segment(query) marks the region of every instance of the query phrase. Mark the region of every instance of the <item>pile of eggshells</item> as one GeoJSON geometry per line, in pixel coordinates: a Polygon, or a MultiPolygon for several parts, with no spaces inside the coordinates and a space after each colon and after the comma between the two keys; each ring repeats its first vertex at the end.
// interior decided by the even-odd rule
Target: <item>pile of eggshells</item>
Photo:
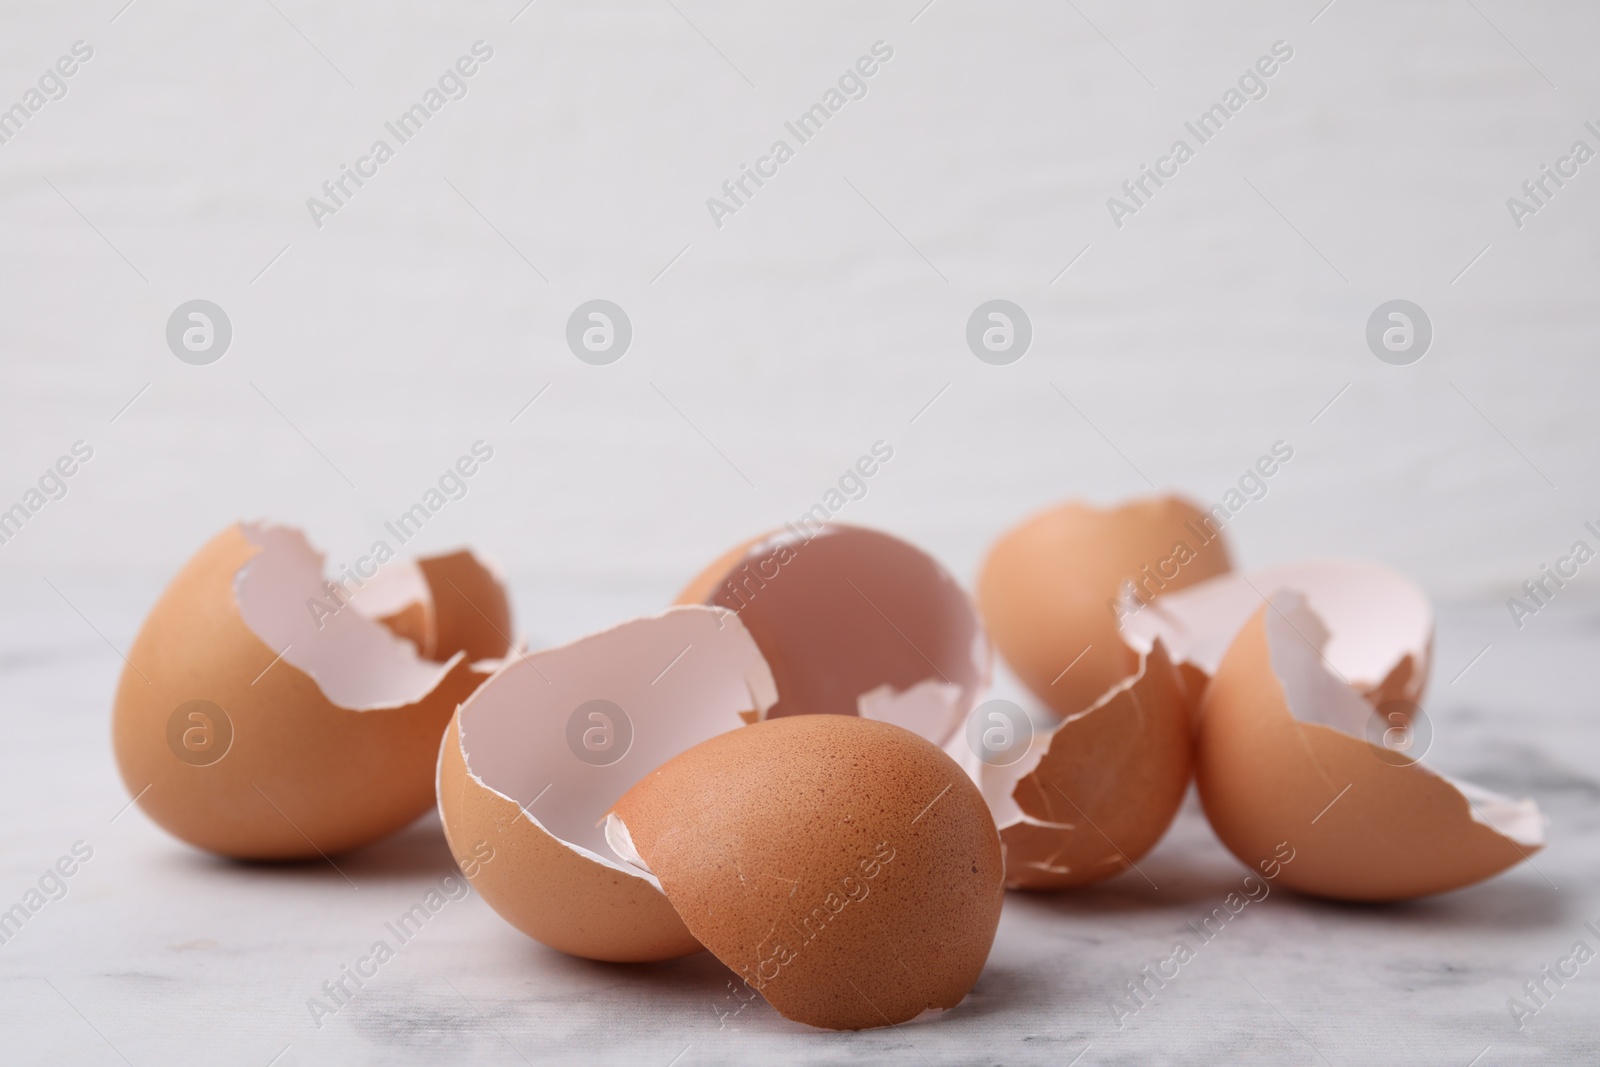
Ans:
{"type": "Polygon", "coordinates": [[[602,961],[660,961],[708,949],[786,1017],[823,1028],[857,1029],[898,1023],[957,1005],[976,983],[995,937],[1004,890],[1064,890],[1111,878],[1137,862],[1167,831],[1193,779],[1206,815],[1224,845],[1253,870],[1288,841],[1296,859],[1279,867],[1279,884],[1340,901],[1393,901],[1454,889],[1499,873],[1542,847],[1544,822],[1536,806],[1445,777],[1406,755],[1432,659],[1432,610],[1406,578],[1371,563],[1328,561],[1239,573],[1206,515],[1177,498],[1154,498],[1107,510],[1069,502],[1007,531],[982,565],[977,601],[930,555],[886,533],[844,525],[778,532],[736,546],[689,583],[673,606],[561,646],[530,652],[516,643],[504,585],[473,553],[384,562],[373,578],[324,578],[322,558],[295,529],[260,523],[234,525],[198,551],[162,594],[132,646],[114,703],[114,748],[125,784],[151,819],[190,845],[236,859],[288,861],[331,856],[382,839],[437,804],[453,855],[489,906],[521,932],[565,953],[602,961]],[[1042,705],[1009,716],[983,700],[991,681],[992,644],[1042,705]]]}

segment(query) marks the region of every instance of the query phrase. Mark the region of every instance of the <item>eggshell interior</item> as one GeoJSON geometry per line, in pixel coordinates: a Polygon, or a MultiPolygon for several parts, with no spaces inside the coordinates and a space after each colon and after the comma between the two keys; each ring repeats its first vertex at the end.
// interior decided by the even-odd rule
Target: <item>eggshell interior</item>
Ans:
{"type": "Polygon", "coordinates": [[[513,624],[509,598],[502,580],[490,565],[468,550],[448,554],[387,563],[353,595],[351,602],[362,613],[383,623],[393,632],[411,641],[425,658],[442,662],[461,651],[471,663],[502,658],[513,647],[513,624]]]}
{"type": "Polygon", "coordinates": [[[391,559],[379,568],[374,575],[353,592],[349,602],[357,611],[381,623],[399,636],[406,638],[426,657],[432,641],[432,593],[416,560],[409,558],[391,559]]]}
{"type": "Polygon", "coordinates": [[[857,1029],[895,1024],[958,1004],[978,979],[995,935],[1003,897],[1001,845],[984,800],[966,774],[938,748],[904,728],[860,718],[836,715],[777,717],[714,738],[679,755],[643,779],[616,803],[607,825],[615,850],[651,871],[693,935],[788,1018],[822,1028],[857,1029]]]}
{"type": "Polygon", "coordinates": [[[414,702],[437,686],[449,668],[423,660],[390,632],[352,609],[323,614],[307,609],[313,601],[337,609],[339,605],[324,587],[322,558],[296,529],[251,523],[241,527],[245,537],[262,550],[237,572],[234,594],[241,619],[257,637],[282,654],[282,661],[308,674],[332,703],[355,710],[399,706],[414,702]]]}
{"type": "Polygon", "coordinates": [[[1002,656],[1023,683],[1058,715],[1072,715],[1090,706],[1138,669],[1138,653],[1122,639],[1118,620],[1148,600],[1223,574],[1232,566],[1222,533],[1200,509],[1177,497],[1166,496],[1138,500],[1107,510],[1071,501],[1036,514],[1004,534],[986,556],[978,581],[978,598],[985,624],[1002,656]]]}
{"type": "Polygon", "coordinates": [[[790,529],[745,543],[720,557],[681,592],[677,602],[713,604],[735,612],[760,646],[776,680],[778,701],[764,717],[810,714],[863,716],[900,725],[940,745],[956,732],[988,682],[991,662],[988,641],[969,596],[936,560],[901,539],[870,529],[834,523],[811,533],[790,529]]]}
{"type": "Polygon", "coordinates": [[[1543,845],[1543,820],[1532,801],[1507,798],[1443,777],[1421,763],[1398,761],[1392,752],[1365,739],[1375,709],[1332,671],[1327,661],[1330,632],[1301,594],[1284,589],[1253,613],[1228,648],[1206,690],[1200,713],[1197,780],[1206,815],[1226,847],[1251,868],[1289,851],[1295,858],[1280,865],[1279,882],[1307,893],[1354,901],[1400,900],[1460,888],[1496,874],[1532,855],[1543,845]]]}
{"type": "Polygon", "coordinates": [[[432,803],[432,774],[437,745],[455,705],[482,680],[459,656],[444,664],[423,662],[412,646],[352,609],[319,617],[307,607],[313,599],[327,603],[320,558],[296,530],[263,524],[232,525],[197,552],[174,578],[146,619],[130,649],[113,707],[113,745],[124,782],[148,816],[171,833],[196,847],[243,859],[300,859],[330,855],[373,841],[411,822],[432,803]],[[172,740],[171,721],[190,701],[208,701],[207,727],[230,741],[196,763],[181,758],[172,740]]]}
{"type": "Polygon", "coordinates": [[[1220,576],[1184,590],[1164,594],[1126,619],[1123,625],[1131,646],[1146,649],[1156,637],[1168,645],[1179,662],[1197,669],[1202,679],[1214,674],[1224,654],[1248,619],[1270,598],[1284,589],[1301,593],[1331,633],[1324,651],[1327,662],[1345,683],[1367,696],[1373,704],[1420,700],[1431,668],[1434,615],[1425,593],[1406,577],[1381,565],[1351,560],[1320,560],[1220,576]]]}
{"type": "MultiPolygon", "coordinates": [[[[690,745],[741,726],[740,711],[764,711],[775,700],[773,680],[757,646],[735,615],[720,609],[691,605],[629,622],[567,645],[515,658],[499,669],[458,711],[439,753],[439,804],[447,836],[457,858],[492,850],[494,858],[468,874],[486,901],[519,930],[555,949],[592,959],[618,961],[660,960],[694,952],[700,948],[649,874],[613,859],[600,824],[609,806],[647,773],[690,745]],[[607,727],[581,710],[597,701],[610,701],[628,722],[632,740],[619,758],[603,765],[580,758],[573,731],[607,727]]],[[[621,718],[608,710],[613,737],[620,737],[621,718]]]]}

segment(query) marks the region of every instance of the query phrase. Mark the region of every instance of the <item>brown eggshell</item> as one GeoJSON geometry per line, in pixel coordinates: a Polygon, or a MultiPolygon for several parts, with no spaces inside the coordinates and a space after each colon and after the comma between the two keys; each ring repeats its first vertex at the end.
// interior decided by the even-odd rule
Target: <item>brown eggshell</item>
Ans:
{"type": "Polygon", "coordinates": [[[467,549],[445,554],[391,562],[354,593],[353,606],[413,643],[425,659],[442,662],[461,652],[471,663],[502,658],[512,649],[513,624],[508,593],[491,567],[467,549]]]}
{"type": "Polygon", "coordinates": [[[1302,892],[1351,901],[1400,900],[1460,888],[1505,870],[1543,847],[1543,821],[1532,801],[1515,801],[1448,779],[1365,738],[1365,728],[1374,709],[1329,670],[1320,655],[1328,633],[1298,594],[1283,592],[1253,614],[1228,649],[1207,688],[1201,710],[1196,779],[1206,814],[1225,845],[1252,869],[1284,859],[1276,880],[1302,892]]]}
{"type": "Polygon", "coordinates": [[[938,744],[953,736],[989,680],[991,651],[970,597],[938,562],[908,542],[878,531],[842,524],[791,526],[741,544],[717,559],[686,586],[676,602],[709,604],[736,611],[762,650],[777,683],[778,702],[765,717],[805,714],[861,715],[901,725],[938,744]]]}
{"type": "Polygon", "coordinates": [[[146,814],[174,836],[210,852],[246,859],[303,859],[338,853],[378,839],[416,819],[433,801],[433,767],[439,739],[455,707],[483,680],[459,659],[443,666],[423,663],[409,646],[355,612],[338,612],[317,635],[286,651],[264,640],[242,615],[239,596],[248,596],[251,612],[278,613],[278,626],[301,627],[307,594],[319,593],[320,565],[298,533],[275,527],[235,525],[222,532],[188,561],[152,608],[130,650],[113,705],[113,744],[122,778],[146,814]],[[320,656],[309,671],[296,663],[303,655],[320,656]],[[332,664],[347,657],[352,675],[332,664]],[[345,703],[329,698],[330,686],[345,703]]]}
{"type": "Polygon", "coordinates": [[[426,658],[433,658],[427,654],[432,646],[430,603],[418,600],[409,602],[403,607],[388,614],[376,617],[379,622],[398,636],[408,640],[426,658]]]}
{"type": "Polygon", "coordinates": [[[518,803],[484,786],[471,776],[462,752],[457,724],[452,720],[441,748],[438,778],[439,801],[448,841],[460,867],[473,872],[470,881],[494,910],[522,932],[557,950],[592,959],[623,962],[665,960],[699,951],[701,947],[684,926],[664,895],[645,880],[595,861],[524,819],[518,803]],[[490,858],[475,865],[472,860],[485,854],[490,858]]]}
{"type": "Polygon", "coordinates": [[[450,554],[419,558],[418,564],[428,584],[432,601],[432,642],[426,658],[443,661],[461,651],[470,662],[501,658],[511,649],[513,626],[509,599],[503,584],[490,568],[470,551],[462,550],[450,554]]]}
{"type": "Polygon", "coordinates": [[[772,703],[773,682],[754,642],[734,614],[696,605],[632,621],[566,645],[511,659],[460,708],[439,752],[438,789],[440,811],[453,854],[488,904],[520,931],[560,951],[601,961],[649,961],[677,957],[700,949],[652,877],[613,858],[600,823],[611,803],[648,772],[692,744],[741,725],[740,711],[760,711],[772,703]]]}
{"type": "Polygon", "coordinates": [[[1113,876],[1137,863],[1166,833],[1186,794],[1193,761],[1189,708],[1181,682],[1159,642],[1142,659],[1137,673],[1089,708],[1033,740],[1037,755],[1010,767],[981,767],[979,782],[992,804],[1006,851],[1006,883],[1011,888],[1052,889],[1086,885],[1113,876]]]}
{"type": "Polygon", "coordinates": [[[1185,500],[1167,496],[1137,500],[1108,510],[1073,501],[1043,511],[1008,531],[991,549],[979,574],[978,599],[985,623],[1004,660],[1031,691],[1059,715],[1067,716],[1087,708],[1138,668],[1137,654],[1121,637],[1118,618],[1161,593],[1182,588],[1226,572],[1231,567],[1224,537],[1205,513],[1185,500]]]}
{"type": "Polygon", "coordinates": [[[690,748],[649,775],[615,803],[607,834],[618,854],[633,855],[655,875],[692,934],[788,1018],[823,1028],[856,1029],[894,1024],[958,1004],[976,982],[992,944],[1002,906],[1002,858],[996,830],[979,790],[950,758],[924,739],[893,725],[847,716],[790,716],[757,723],[690,748]]]}
{"type": "Polygon", "coordinates": [[[1284,589],[1306,596],[1311,610],[1325,622],[1331,634],[1325,653],[1329,666],[1376,707],[1394,703],[1396,712],[1406,718],[1406,706],[1420,702],[1430,674],[1434,623],[1432,608],[1424,592],[1407,577],[1381,565],[1355,560],[1316,560],[1222,576],[1160,596],[1124,619],[1124,630],[1133,648],[1147,648],[1157,637],[1167,645],[1198,698],[1237,633],[1265,601],[1284,589]]]}

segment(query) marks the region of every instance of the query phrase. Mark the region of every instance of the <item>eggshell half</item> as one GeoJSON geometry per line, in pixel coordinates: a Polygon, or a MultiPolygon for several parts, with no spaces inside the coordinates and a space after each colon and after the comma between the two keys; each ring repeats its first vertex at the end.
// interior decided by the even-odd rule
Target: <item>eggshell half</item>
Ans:
{"type": "Polygon", "coordinates": [[[1543,845],[1543,819],[1533,801],[1509,799],[1439,775],[1418,762],[1400,762],[1393,752],[1365,739],[1375,709],[1331,671],[1323,658],[1329,632],[1301,595],[1283,590],[1250,617],[1229,647],[1206,690],[1200,714],[1197,780],[1206,815],[1226,847],[1251,868],[1291,855],[1279,868],[1278,882],[1307,893],[1353,901],[1400,900],[1459,888],[1492,876],[1533,854],[1543,845]]]}
{"type": "Polygon", "coordinates": [[[1354,560],[1319,560],[1221,576],[1183,590],[1164,594],[1124,619],[1124,629],[1133,648],[1145,648],[1160,637],[1193,682],[1196,699],[1243,625],[1273,596],[1284,589],[1300,592],[1331,633],[1325,652],[1328,665],[1375,706],[1394,701],[1415,703],[1421,700],[1431,669],[1434,616],[1426,595],[1406,576],[1380,565],[1354,560]]]}
{"type": "Polygon", "coordinates": [[[861,716],[896,723],[940,745],[958,730],[990,678],[991,654],[982,624],[968,595],[936,560],[911,544],[882,532],[841,523],[815,529],[790,527],[735,547],[704,570],[682,590],[676,602],[711,604],[735,611],[760,647],[777,683],[778,700],[765,717],[810,714],[861,716]]]}
{"type": "Polygon", "coordinates": [[[672,759],[633,787],[613,807],[606,831],[615,851],[652,871],[692,934],[786,1017],[821,1028],[858,1029],[902,1023],[928,1010],[953,1008],[975,984],[993,942],[1003,897],[1000,839],[982,797],[959,766],[932,744],[899,726],[849,716],[801,716],[771,719],[713,738],[672,759]]]}
{"type": "Polygon", "coordinates": [[[1159,642],[1139,659],[1135,674],[1117,685],[1092,706],[1034,737],[1025,757],[1010,766],[993,766],[968,755],[964,762],[988,800],[1004,844],[1007,887],[1025,889],[1056,889],[1085,885],[1111,877],[1136,864],[1164,835],[1181,805],[1191,776],[1193,758],[1189,708],[1181,682],[1159,642]]]}
{"type": "Polygon", "coordinates": [[[691,745],[741,725],[740,711],[762,711],[774,701],[772,677],[757,647],[736,616],[719,608],[678,607],[658,616],[631,621],[570,644],[511,659],[460,707],[439,751],[438,804],[453,853],[485,900],[514,927],[553,948],[592,960],[658,961],[698,951],[700,947],[649,874],[611,858],[600,823],[609,806],[647,773],[691,745]]]}
{"type": "Polygon", "coordinates": [[[1181,498],[1167,496],[1136,500],[1108,510],[1073,501],[1045,510],[1009,530],[991,548],[980,573],[977,595],[985,623],[1003,658],[1022,682],[1058,715],[1070,715],[1089,707],[1138,668],[1138,653],[1122,640],[1118,620],[1151,598],[1221,575],[1231,567],[1223,534],[1201,510],[1181,498]]]}
{"type": "Polygon", "coordinates": [[[375,840],[411,822],[431,805],[437,743],[456,705],[483,680],[458,656],[444,664],[424,662],[411,645],[354,610],[340,610],[319,619],[307,606],[314,600],[328,606],[320,558],[296,530],[263,524],[233,525],[204,546],[179,572],[154,606],[130,649],[113,705],[113,744],[123,781],[147,815],[173,835],[204,850],[245,859],[302,859],[335,854],[375,840]]]}

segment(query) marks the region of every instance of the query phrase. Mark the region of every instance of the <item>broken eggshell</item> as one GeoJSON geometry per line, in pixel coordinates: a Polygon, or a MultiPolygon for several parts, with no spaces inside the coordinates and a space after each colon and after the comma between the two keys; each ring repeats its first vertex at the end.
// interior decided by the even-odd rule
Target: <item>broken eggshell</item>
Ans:
{"type": "Polygon", "coordinates": [[[311,612],[308,605],[325,597],[321,556],[292,528],[255,523],[230,526],[197,552],[173,579],[145,620],[131,648],[115,697],[112,722],[114,749],[124,782],[145,812],[169,833],[199,848],[236,858],[286,860],[338,853],[381,838],[413,821],[432,804],[432,773],[439,739],[456,705],[483,680],[459,655],[442,664],[421,660],[412,646],[356,611],[311,612]]]}
{"type": "Polygon", "coordinates": [[[1431,668],[1434,616],[1426,594],[1407,577],[1384,566],[1355,560],[1321,560],[1279,566],[1241,574],[1226,574],[1182,590],[1163,594],[1147,605],[1135,605],[1123,624],[1130,645],[1142,649],[1158,638],[1167,645],[1189,681],[1196,701],[1242,627],[1266,601],[1282,590],[1298,591],[1331,632],[1324,652],[1333,668],[1376,707],[1396,702],[1399,708],[1421,701],[1431,668]]]}
{"type": "Polygon", "coordinates": [[[652,961],[682,956],[701,949],[652,876],[611,858],[600,822],[613,801],[666,760],[705,739],[742,726],[740,712],[764,712],[775,700],[772,676],[755,643],[736,615],[718,608],[687,606],[629,622],[571,643],[511,659],[457,710],[438,753],[438,804],[452,852],[486,902],[516,928],[554,949],[600,961],[652,961]]]}
{"type": "Polygon", "coordinates": [[[948,748],[975,779],[992,812],[1004,846],[1007,888],[1058,889],[1085,885],[1111,877],[1133,866],[1165,835],[1185,796],[1193,767],[1190,712],[1182,684],[1159,642],[1138,658],[1134,675],[1115,685],[1093,705],[1035,733],[1023,755],[1012,763],[984,759],[959,741],[948,748]]]}
{"type": "MultiPolygon", "coordinates": [[[[1285,842],[1294,858],[1281,864],[1280,882],[1306,893],[1356,902],[1401,900],[1463,887],[1507,869],[1543,847],[1544,821],[1533,801],[1507,799],[1467,783],[1454,781],[1367,739],[1375,709],[1329,668],[1330,633],[1301,594],[1284,589],[1253,613],[1228,648],[1207,687],[1200,711],[1196,777],[1205,813],[1224,844],[1248,867],[1269,860],[1285,842]]],[[[1369,608],[1375,628],[1384,625],[1380,609],[1369,608]]]]}
{"type": "Polygon", "coordinates": [[[996,831],[982,796],[956,763],[925,739],[892,724],[839,715],[800,715],[767,720],[710,739],[663,764],[620,798],[607,818],[606,835],[613,849],[658,880],[689,932],[789,1019],[834,1030],[894,1025],[959,1003],[975,983],[991,949],[1002,905],[1002,855],[996,831]]]}
{"type": "Polygon", "coordinates": [[[1138,669],[1138,650],[1128,646],[1121,637],[1118,619],[1139,603],[1227,572],[1231,566],[1223,536],[1203,511],[1176,496],[1143,498],[1104,510],[1075,500],[1042,511],[1007,531],[991,548],[979,574],[978,599],[985,623],[1002,657],[1023,683],[1058,715],[1072,715],[1092,705],[1138,669]]]}
{"type": "Polygon", "coordinates": [[[509,598],[502,579],[489,564],[465,549],[446,554],[390,562],[356,590],[350,601],[356,609],[410,641],[424,658],[442,663],[461,651],[471,663],[502,658],[511,650],[513,627],[509,598]]]}
{"type": "Polygon", "coordinates": [[[908,542],[875,530],[841,524],[802,529],[792,525],[739,545],[712,563],[683,590],[675,602],[708,604],[735,611],[762,651],[776,681],[778,701],[764,717],[811,714],[860,716],[898,724],[939,745],[958,731],[989,679],[992,653],[971,598],[936,560],[908,542]]]}

